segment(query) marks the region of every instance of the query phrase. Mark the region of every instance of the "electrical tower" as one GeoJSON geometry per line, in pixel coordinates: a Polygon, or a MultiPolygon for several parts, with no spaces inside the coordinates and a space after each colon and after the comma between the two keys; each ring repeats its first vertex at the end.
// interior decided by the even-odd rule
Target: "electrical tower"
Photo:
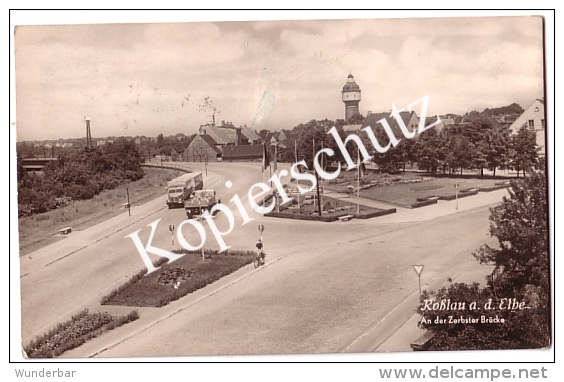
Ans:
{"type": "Polygon", "coordinates": [[[86,127],[86,148],[90,149],[91,147],[92,149],[92,142],[90,124],[90,119],[89,117],[85,117],[84,119],[86,127]]]}

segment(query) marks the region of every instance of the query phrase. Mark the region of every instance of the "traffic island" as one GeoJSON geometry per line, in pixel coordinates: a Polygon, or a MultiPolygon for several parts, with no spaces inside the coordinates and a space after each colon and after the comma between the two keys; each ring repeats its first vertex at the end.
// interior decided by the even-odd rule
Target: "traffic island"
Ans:
{"type": "Polygon", "coordinates": [[[132,277],[125,283],[100,300],[101,305],[115,305],[141,307],[162,307],[186,295],[202,288],[234,272],[238,269],[252,262],[255,253],[251,251],[228,250],[220,253],[216,250],[204,250],[203,256],[201,251],[195,251],[178,250],[174,253],[185,255],[170,264],[165,257],[154,266],[162,266],[148,275],[146,267],[132,277]]]}
{"type": "Polygon", "coordinates": [[[306,198],[298,203],[295,199],[291,202],[284,205],[279,205],[278,210],[266,214],[263,216],[291,219],[330,222],[340,220],[344,217],[350,216],[356,219],[367,219],[390,214],[397,212],[395,208],[387,209],[379,209],[362,205],[358,205],[333,198],[325,196],[322,199],[323,206],[321,215],[320,216],[317,201],[310,197],[306,198]]]}

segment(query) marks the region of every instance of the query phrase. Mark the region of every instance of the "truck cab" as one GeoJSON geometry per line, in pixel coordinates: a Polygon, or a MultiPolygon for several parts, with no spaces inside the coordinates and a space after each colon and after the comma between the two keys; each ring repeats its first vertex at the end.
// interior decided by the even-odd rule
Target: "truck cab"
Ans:
{"type": "MultiPolygon", "coordinates": [[[[190,219],[201,216],[205,211],[209,211],[217,204],[221,201],[216,199],[216,194],[215,190],[198,190],[193,192],[190,198],[186,201],[184,205],[186,213],[187,219],[190,219]]],[[[214,214],[215,215],[219,211],[215,211],[214,214]]]]}

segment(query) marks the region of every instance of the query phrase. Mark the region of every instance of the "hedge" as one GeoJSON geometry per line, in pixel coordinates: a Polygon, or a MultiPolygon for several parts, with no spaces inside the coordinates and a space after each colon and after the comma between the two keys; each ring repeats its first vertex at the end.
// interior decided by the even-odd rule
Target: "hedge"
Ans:
{"type": "Polygon", "coordinates": [[[269,217],[286,218],[300,220],[316,221],[331,222],[338,220],[339,217],[348,215],[350,214],[345,213],[338,215],[329,216],[307,215],[290,213],[282,212],[271,212],[263,215],[269,217]]]}
{"type": "MultiPolygon", "coordinates": [[[[474,190],[476,191],[472,191],[461,193],[458,194],[458,198],[460,198],[478,194],[478,190],[474,190]]],[[[457,198],[456,194],[450,194],[452,195],[440,196],[439,195],[439,199],[442,200],[448,200],[446,201],[454,200],[457,198]]]]}
{"type": "Polygon", "coordinates": [[[502,189],[510,187],[510,185],[506,184],[505,185],[501,185],[489,187],[483,187],[479,188],[479,191],[484,192],[488,192],[502,189]]]}
{"type": "Polygon", "coordinates": [[[391,208],[393,209],[389,209],[371,212],[372,213],[362,214],[354,214],[354,218],[361,219],[369,219],[375,217],[382,216],[395,213],[397,212],[395,208],[391,208]]]}
{"type": "Polygon", "coordinates": [[[420,197],[416,199],[419,202],[424,202],[430,200],[437,200],[438,198],[438,196],[427,196],[425,197],[420,197]]]}
{"type": "Polygon", "coordinates": [[[428,199],[420,201],[419,201],[415,203],[411,204],[412,209],[413,208],[417,208],[426,206],[434,204],[437,204],[437,200],[439,199],[428,199]]]}

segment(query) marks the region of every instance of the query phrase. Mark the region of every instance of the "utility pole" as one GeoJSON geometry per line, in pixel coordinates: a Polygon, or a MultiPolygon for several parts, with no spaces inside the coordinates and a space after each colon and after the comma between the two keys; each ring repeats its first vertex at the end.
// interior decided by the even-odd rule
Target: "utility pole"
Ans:
{"type": "Polygon", "coordinates": [[[129,195],[128,188],[126,188],[127,196],[127,205],[129,216],[131,216],[130,205],[130,200],[129,195]]]}

